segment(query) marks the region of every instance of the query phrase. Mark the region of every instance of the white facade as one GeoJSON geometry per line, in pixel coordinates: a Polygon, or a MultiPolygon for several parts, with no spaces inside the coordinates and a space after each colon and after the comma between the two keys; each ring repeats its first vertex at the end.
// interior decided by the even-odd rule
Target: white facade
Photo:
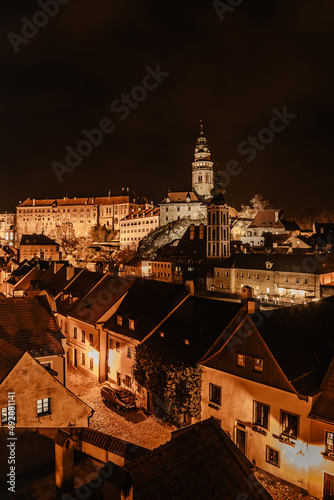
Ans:
{"type": "Polygon", "coordinates": [[[193,192],[174,192],[168,194],[164,200],[159,204],[160,208],[160,225],[162,226],[174,221],[185,219],[197,220],[202,223],[206,218],[206,205],[199,200],[193,192]]]}
{"type": "Polygon", "coordinates": [[[148,208],[150,209],[137,211],[132,213],[120,221],[120,248],[121,250],[127,247],[134,249],[136,249],[141,239],[147,236],[151,232],[158,228],[160,223],[160,208],[148,208]]]}
{"type": "Polygon", "coordinates": [[[201,128],[200,136],[197,140],[195,151],[195,156],[194,161],[192,164],[192,185],[193,191],[197,194],[200,199],[206,200],[211,198],[211,191],[214,187],[213,170],[213,162],[211,162],[211,157],[210,150],[208,146],[208,142],[204,135],[202,123],[201,128]]]}

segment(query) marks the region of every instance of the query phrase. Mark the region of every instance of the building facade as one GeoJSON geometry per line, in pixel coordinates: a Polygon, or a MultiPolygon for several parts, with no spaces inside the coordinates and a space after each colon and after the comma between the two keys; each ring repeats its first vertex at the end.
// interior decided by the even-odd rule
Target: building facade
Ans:
{"type": "Polygon", "coordinates": [[[211,160],[211,155],[207,140],[204,134],[202,122],[201,127],[200,135],[197,140],[195,148],[195,154],[194,161],[192,164],[192,186],[193,192],[197,195],[199,199],[204,200],[210,199],[212,197],[211,192],[214,186],[213,162],[211,160]]]}
{"type": "Polygon", "coordinates": [[[16,214],[10,213],[5,212],[0,214],[0,245],[15,246],[17,238],[16,233],[16,214]]]}
{"type": "Polygon", "coordinates": [[[160,225],[162,226],[174,221],[185,219],[190,219],[194,221],[198,220],[198,223],[202,222],[206,220],[206,205],[199,200],[195,193],[191,192],[169,192],[167,195],[159,205],[160,209],[160,225]]]}
{"type": "Polygon", "coordinates": [[[140,241],[151,232],[160,226],[160,208],[149,208],[133,212],[120,221],[120,250],[128,247],[132,249],[136,249],[140,241]]]}

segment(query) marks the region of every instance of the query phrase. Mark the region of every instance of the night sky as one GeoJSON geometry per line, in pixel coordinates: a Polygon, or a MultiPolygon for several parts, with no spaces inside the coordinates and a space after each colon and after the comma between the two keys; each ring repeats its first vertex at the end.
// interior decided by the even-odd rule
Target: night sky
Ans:
{"type": "Polygon", "coordinates": [[[333,208],[333,24],[334,0],[243,0],[231,11],[217,13],[211,1],[171,0],[167,1],[62,0],[58,13],[24,43],[8,39],[8,33],[22,36],[23,17],[31,20],[43,2],[3,0],[1,20],[2,37],[1,52],[1,153],[2,166],[0,210],[12,211],[18,202],[28,197],[97,196],[128,186],[158,204],[168,190],[189,190],[191,186],[191,164],[201,118],[214,161],[222,171],[230,160],[238,161],[243,171],[232,177],[227,187],[226,199],[238,208],[256,193],[262,193],[275,207],[283,206],[288,213],[333,208]],[[65,164],[66,146],[76,147],[83,138],[82,129],[95,129],[103,118],[111,119],[115,128],[71,173],[64,173],[62,184],[58,181],[52,166],[54,160],[65,164]],[[271,122],[274,108],[282,112],[285,105],[289,114],[297,115],[248,163],[249,155],[238,153],[238,146],[251,135],[255,136],[271,122]],[[155,69],[158,64],[165,75],[157,86],[128,113],[111,111],[110,105],[123,94],[130,94],[133,88],[141,85],[149,67],[155,69]]]}

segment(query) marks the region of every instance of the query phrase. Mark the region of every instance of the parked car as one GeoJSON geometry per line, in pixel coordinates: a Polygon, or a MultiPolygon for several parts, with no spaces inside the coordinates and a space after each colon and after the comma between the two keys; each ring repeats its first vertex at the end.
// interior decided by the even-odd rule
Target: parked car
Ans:
{"type": "Polygon", "coordinates": [[[132,392],[129,390],[121,388],[119,389],[114,389],[108,386],[103,386],[101,389],[102,400],[109,402],[114,405],[118,409],[131,409],[136,408],[135,398],[132,392]]]}

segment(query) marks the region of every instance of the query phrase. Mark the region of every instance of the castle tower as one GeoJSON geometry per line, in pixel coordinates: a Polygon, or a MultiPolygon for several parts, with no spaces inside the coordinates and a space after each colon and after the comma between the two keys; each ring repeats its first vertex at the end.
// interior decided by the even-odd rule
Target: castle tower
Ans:
{"type": "Polygon", "coordinates": [[[201,122],[201,126],[200,135],[197,140],[195,150],[194,161],[192,164],[192,188],[194,192],[200,200],[204,201],[212,197],[211,192],[214,186],[213,173],[213,162],[211,162],[211,156],[210,151],[206,137],[204,135],[202,121],[201,122]]]}
{"type": "Polygon", "coordinates": [[[207,249],[206,254],[208,260],[214,260],[219,261],[230,256],[230,239],[229,216],[229,209],[225,202],[224,193],[225,191],[215,184],[215,188],[211,191],[213,196],[207,207],[207,249]]]}

